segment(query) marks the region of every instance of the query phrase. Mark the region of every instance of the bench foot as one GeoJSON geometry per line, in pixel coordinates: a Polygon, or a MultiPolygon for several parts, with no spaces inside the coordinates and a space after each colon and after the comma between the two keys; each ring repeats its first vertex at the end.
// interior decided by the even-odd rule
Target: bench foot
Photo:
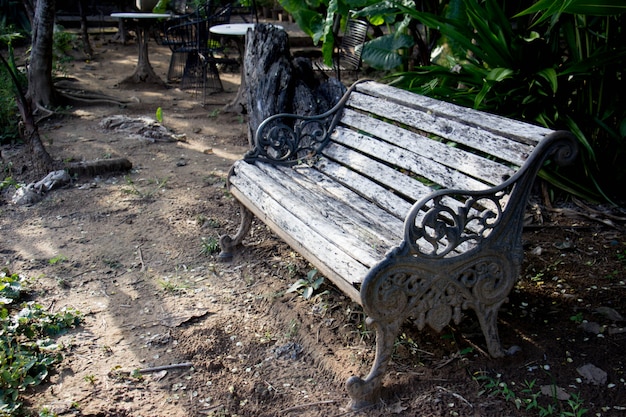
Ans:
{"type": "Polygon", "coordinates": [[[243,239],[248,233],[250,229],[253,217],[253,213],[242,205],[240,205],[241,221],[239,228],[234,236],[222,235],[219,242],[220,243],[221,251],[218,257],[220,261],[228,261],[232,260],[234,248],[240,245],[243,239]]]}
{"type": "Polygon", "coordinates": [[[476,310],[477,317],[484,335],[489,355],[493,358],[500,358],[506,356],[508,353],[503,348],[500,341],[497,323],[498,311],[501,305],[506,300],[503,300],[496,305],[481,308],[480,311],[476,310]]]}
{"type": "Polygon", "coordinates": [[[376,356],[369,374],[365,379],[355,376],[350,377],[346,383],[347,390],[351,399],[350,404],[350,409],[357,410],[375,404],[379,400],[382,383],[382,379],[386,372],[387,367],[393,351],[394,345],[400,326],[400,322],[386,323],[382,324],[369,319],[367,325],[376,327],[376,356]]]}

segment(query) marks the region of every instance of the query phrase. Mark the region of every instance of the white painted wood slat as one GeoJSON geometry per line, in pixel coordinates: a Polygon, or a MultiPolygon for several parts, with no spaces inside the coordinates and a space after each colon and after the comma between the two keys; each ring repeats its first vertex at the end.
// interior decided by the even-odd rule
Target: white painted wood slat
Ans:
{"type": "Polygon", "coordinates": [[[506,137],[497,135],[490,131],[485,130],[465,121],[457,121],[429,112],[417,111],[409,107],[395,103],[389,99],[382,99],[374,100],[370,97],[353,93],[347,104],[350,108],[362,110],[368,113],[404,124],[464,145],[487,154],[496,156],[518,166],[522,165],[534,147],[526,144],[511,140],[506,137]]]}
{"type": "Polygon", "coordinates": [[[345,109],[342,118],[342,124],[393,144],[405,150],[431,159],[437,163],[450,167],[472,177],[493,185],[501,183],[503,179],[512,176],[515,171],[508,166],[461,149],[402,128],[368,116],[350,109],[345,109]]]}
{"type": "Polygon", "coordinates": [[[405,106],[416,108],[429,113],[442,115],[444,117],[460,121],[469,125],[473,125],[502,136],[508,137],[519,142],[534,146],[552,131],[542,127],[496,115],[486,113],[431,98],[395,88],[385,84],[370,82],[364,82],[357,85],[357,91],[362,92],[377,98],[394,101],[405,106]]]}
{"type": "Polygon", "coordinates": [[[461,188],[471,190],[481,190],[489,188],[490,185],[479,181],[451,168],[438,163],[426,157],[403,149],[383,141],[348,130],[338,128],[336,134],[333,134],[333,141],[357,150],[378,160],[382,160],[386,162],[391,166],[395,166],[416,173],[433,182],[446,188],[461,188]]]}
{"type": "MultiPolygon", "coordinates": [[[[316,200],[312,200],[313,193],[302,186],[297,190],[286,188],[283,184],[294,185],[290,178],[267,176],[269,166],[262,164],[254,165],[237,164],[237,175],[232,177],[235,182],[248,181],[242,188],[246,190],[252,187],[249,183],[254,183],[255,187],[261,194],[248,197],[253,201],[258,200],[260,204],[274,201],[298,218],[310,229],[323,236],[335,246],[343,248],[355,260],[368,267],[372,266],[378,262],[389,248],[389,244],[368,229],[368,224],[356,220],[350,217],[352,214],[350,208],[331,199],[322,193],[315,195],[316,200]]],[[[296,230],[295,235],[305,242],[308,238],[307,234],[296,230]]]]}

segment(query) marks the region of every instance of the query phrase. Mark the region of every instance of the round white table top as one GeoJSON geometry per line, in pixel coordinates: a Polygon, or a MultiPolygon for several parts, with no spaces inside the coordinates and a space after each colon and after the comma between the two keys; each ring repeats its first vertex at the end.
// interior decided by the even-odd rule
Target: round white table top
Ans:
{"type": "Polygon", "coordinates": [[[213,33],[224,35],[238,35],[242,36],[246,34],[248,29],[254,30],[255,24],[253,23],[235,23],[233,24],[222,24],[213,26],[208,29],[213,33]]]}
{"type": "Polygon", "coordinates": [[[130,12],[124,12],[122,13],[111,13],[111,17],[117,18],[128,19],[152,19],[165,18],[169,18],[173,16],[172,14],[162,14],[156,13],[136,12],[138,13],[130,12]]]}
{"type": "MultiPolygon", "coordinates": [[[[255,23],[234,23],[230,24],[222,24],[213,26],[208,29],[213,33],[223,35],[235,35],[242,36],[246,34],[249,28],[250,29],[254,30],[255,26],[255,23]]],[[[279,29],[283,29],[283,27],[279,25],[271,25],[279,29]]]]}

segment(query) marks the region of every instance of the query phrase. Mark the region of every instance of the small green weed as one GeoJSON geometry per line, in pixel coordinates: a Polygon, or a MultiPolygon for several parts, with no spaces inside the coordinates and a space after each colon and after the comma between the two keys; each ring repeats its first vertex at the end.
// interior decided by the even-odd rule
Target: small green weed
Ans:
{"type": "Polygon", "coordinates": [[[93,374],[88,374],[83,377],[84,381],[88,383],[90,385],[95,385],[95,384],[97,380],[96,376],[93,374]]]}
{"type": "Polygon", "coordinates": [[[300,323],[295,319],[292,319],[289,323],[286,334],[285,335],[286,339],[291,340],[296,338],[299,332],[300,327],[300,323]]]}
{"type": "Polygon", "coordinates": [[[6,177],[4,180],[0,181],[0,191],[6,188],[11,187],[12,187],[19,190],[20,186],[12,177],[6,177]]]}
{"type": "Polygon", "coordinates": [[[537,380],[525,381],[518,395],[515,390],[517,384],[513,383],[509,384],[501,380],[501,375],[497,374],[495,378],[487,375],[478,375],[473,378],[482,384],[482,388],[477,395],[482,395],[486,394],[491,397],[497,396],[504,398],[508,402],[513,403],[518,410],[523,408],[527,411],[536,411],[539,417],[580,417],[586,414],[588,410],[583,407],[584,401],[578,394],[571,394],[567,400],[559,400],[556,395],[557,391],[557,387],[553,385],[551,387],[552,395],[547,397],[542,393],[542,389],[538,387],[537,380]]]}
{"type": "MultiPolygon", "coordinates": [[[[294,283],[290,286],[286,293],[298,292],[307,300],[311,299],[316,291],[318,290],[324,282],[324,277],[318,274],[318,270],[314,269],[307,273],[306,278],[299,279],[294,283]]],[[[320,296],[324,294],[328,293],[328,291],[323,291],[325,292],[316,295],[316,297],[320,296]]]]}
{"type": "Polygon", "coordinates": [[[67,258],[63,255],[58,255],[48,260],[48,262],[50,265],[54,265],[67,261],[67,258]]]}
{"type": "Polygon", "coordinates": [[[570,317],[570,320],[574,322],[579,324],[583,322],[584,318],[582,312],[578,312],[578,313],[570,317]]]}
{"type": "Polygon", "coordinates": [[[138,187],[130,176],[126,175],[124,178],[126,182],[131,188],[129,189],[121,189],[125,193],[135,195],[145,200],[149,200],[153,199],[158,192],[166,186],[168,179],[156,179],[153,181],[146,181],[150,185],[154,184],[154,187],[147,190],[141,189],[138,187]]]}
{"type": "Polygon", "coordinates": [[[220,251],[220,247],[218,238],[213,237],[201,237],[201,254],[210,255],[214,254],[220,251]]]}
{"type": "Polygon", "coordinates": [[[163,279],[158,281],[158,283],[165,292],[174,293],[181,293],[186,291],[189,287],[189,285],[185,284],[172,280],[168,278],[163,279]]]}

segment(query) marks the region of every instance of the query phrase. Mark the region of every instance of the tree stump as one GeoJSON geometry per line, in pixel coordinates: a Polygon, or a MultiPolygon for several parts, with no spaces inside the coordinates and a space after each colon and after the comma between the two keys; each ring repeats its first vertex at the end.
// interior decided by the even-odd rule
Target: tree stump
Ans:
{"type": "Polygon", "coordinates": [[[247,112],[249,118],[248,125],[249,129],[248,136],[250,145],[253,146],[254,133],[262,121],[269,116],[280,113],[294,113],[300,115],[310,115],[322,113],[334,106],[347,89],[335,78],[321,78],[313,70],[310,60],[306,58],[293,58],[290,53],[287,32],[270,24],[257,24],[254,30],[248,32],[243,63],[244,67],[242,82],[246,86],[240,90],[245,93],[245,103],[240,103],[243,112],[247,112]]]}

